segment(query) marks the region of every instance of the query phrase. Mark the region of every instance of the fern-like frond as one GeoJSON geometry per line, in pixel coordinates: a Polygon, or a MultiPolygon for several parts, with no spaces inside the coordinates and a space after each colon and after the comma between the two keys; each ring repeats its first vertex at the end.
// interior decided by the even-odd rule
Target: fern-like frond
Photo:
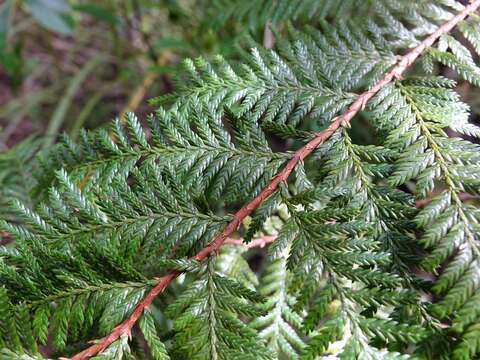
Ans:
{"type": "Polygon", "coordinates": [[[34,159],[36,154],[40,149],[41,141],[35,138],[28,138],[7,151],[0,153],[0,214],[3,219],[7,219],[14,220],[14,216],[9,205],[12,200],[16,199],[21,201],[29,206],[32,206],[32,200],[29,193],[35,184],[31,180],[35,167],[35,163],[34,159]]]}
{"type": "Polygon", "coordinates": [[[461,359],[472,357],[480,350],[473,335],[480,319],[471,307],[479,293],[478,279],[480,248],[478,211],[473,207],[463,202],[460,197],[462,192],[478,193],[480,174],[477,168],[479,146],[465,140],[447,137],[446,128],[452,129],[459,133],[478,137],[478,129],[468,122],[468,107],[459,100],[459,96],[447,87],[450,82],[440,78],[427,78],[406,80],[386,88],[378,106],[386,110],[379,120],[379,125],[390,129],[387,141],[388,146],[402,152],[401,157],[397,160],[394,171],[389,180],[392,185],[399,185],[413,180],[416,184],[416,193],[419,198],[432,197],[431,202],[420,211],[416,218],[416,224],[425,232],[420,242],[432,252],[422,261],[425,269],[439,271],[439,276],[432,290],[444,298],[433,307],[434,314],[444,319],[452,319],[458,342],[454,347],[452,358],[461,359]]]}
{"type": "Polygon", "coordinates": [[[28,313],[36,326],[35,330],[38,342],[45,342],[49,327],[53,329],[53,343],[56,350],[62,350],[68,341],[80,341],[92,333],[86,331],[95,326],[98,335],[104,335],[127,316],[153,282],[145,280],[147,274],[164,270],[167,265],[158,260],[174,255],[180,258],[193,253],[205,245],[230,217],[220,217],[199,208],[188,192],[169,169],[163,169],[146,159],[140,166],[132,171],[131,185],[124,178],[114,179],[107,188],[96,186],[87,193],[76,186],[64,170],[57,173],[58,188],[51,188],[48,201],[38,207],[38,211],[32,211],[17,201],[15,208],[18,218],[23,220],[24,226],[3,222],[3,228],[15,237],[16,244],[15,248],[2,248],[0,255],[0,277],[14,297],[12,301],[27,301],[31,306],[28,313]]]}
{"type": "Polygon", "coordinates": [[[356,97],[351,91],[361,85],[372,85],[386,69],[395,63],[396,59],[384,39],[375,37],[366,29],[360,30],[350,23],[342,23],[342,32],[325,23],[322,31],[310,29],[306,32],[292,30],[291,42],[280,42],[279,52],[253,49],[248,64],[236,69],[219,56],[213,64],[201,58],[186,61],[185,65],[189,77],[180,81],[180,102],[190,101],[192,96],[200,98],[216,107],[229,106],[240,116],[247,115],[255,121],[261,119],[265,124],[277,123],[295,126],[304,123],[305,118],[327,121],[350,104],[356,97]],[[342,58],[349,61],[348,67],[342,58]]]}
{"type": "MultiPolygon", "coordinates": [[[[396,61],[395,52],[399,49],[409,48],[418,44],[421,39],[435,31],[441,23],[450,18],[462,7],[457,1],[443,0],[435,4],[425,1],[418,2],[385,0],[372,2],[364,1],[351,1],[338,3],[332,7],[345,6],[369,17],[369,22],[361,21],[340,21],[335,28],[323,21],[320,30],[293,31],[289,42],[279,40],[278,51],[253,49],[247,65],[236,68],[219,56],[213,64],[201,58],[184,62],[188,77],[182,77],[179,83],[180,87],[176,101],[182,103],[190,101],[191,97],[205,99],[216,108],[231,107],[238,115],[247,115],[255,120],[262,119],[267,126],[273,122],[295,126],[308,122],[310,128],[318,129],[321,124],[330,120],[348,106],[355,98],[354,90],[370,88],[396,61]],[[405,7],[412,9],[406,14],[405,7]]],[[[252,12],[254,16],[264,13],[256,7],[266,8],[265,13],[271,13],[284,7],[292,10],[305,2],[294,2],[290,8],[286,2],[255,1],[242,3],[234,2],[239,14],[252,12]]],[[[163,102],[161,98],[154,103],[163,102]]]]}
{"type": "Polygon", "coordinates": [[[208,199],[216,199],[220,196],[237,201],[254,196],[266,183],[290,155],[272,152],[263,133],[254,121],[248,119],[242,120],[230,115],[228,126],[233,128],[233,138],[222,121],[222,112],[213,112],[208,110],[206,104],[193,101],[191,107],[166,111],[161,109],[148,119],[151,140],[147,142],[147,136],[134,114],[127,114],[124,126],[118,119],[113,126],[113,140],[105,130],[91,133],[82,132],[80,144],[73,143],[68,137],[64,137],[59,145],[44,158],[37,188],[40,191],[52,183],[52,169],[64,168],[68,170],[73,182],[87,191],[98,184],[107,185],[115,179],[126,178],[137,164],[146,161],[154,163],[161,168],[167,166],[175,169],[176,176],[195,193],[204,195],[208,199]]]}
{"type": "Polygon", "coordinates": [[[91,189],[89,193],[75,185],[70,177],[63,171],[57,172],[57,180],[61,187],[51,189],[48,201],[40,206],[37,211],[31,211],[17,201],[15,208],[27,226],[20,228],[13,224],[5,223],[4,229],[17,236],[18,240],[37,243],[43,238],[62,248],[72,248],[76,251],[89,251],[88,258],[107,261],[111,257],[112,266],[118,267],[121,271],[134,273],[135,263],[148,264],[159,257],[169,256],[170,251],[175,247],[177,254],[185,254],[206,244],[215,233],[228,221],[229,217],[218,217],[196,205],[188,190],[178,180],[171,169],[161,169],[158,165],[146,160],[140,167],[132,171],[134,183],[130,185],[122,177],[113,180],[109,187],[91,189]],[[122,259],[122,264],[116,263],[115,258],[122,259]]]}
{"type": "Polygon", "coordinates": [[[407,26],[403,27],[400,23],[400,19],[407,22],[409,27],[416,27],[415,32],[420,35],[430,32],[435,22],[444,20],[450,16],[453,10],[458,11],[462,9],[461,4],[455,1],[447,0],[436,1],[434,5],[432,2],[422,0],[414,2],[406,0],[379,0],[375,1],[369,0],[346,0],[342,1],[330,0],[319,0],[315,1],[309,0],[282,0],[278,1],[264,0],[241,2],[230,0],[215,0],[211,7],[211,15],[213,26],[219,28],[230,20],[235,20],[248,25],[250,29],[255,30],[269,23],[276,25],[286,21],[292,21],[297,23],[312,22],[318,19],[329,18],[353,18],[360,22],[366,16],[372,16],[372,12],[377,13],[379,17],[383,19],[386,24],[395,29],[397,32],[390,35],[405,35],[398,32],[399,29],[407,33],[407,26]],[[405,14],[405,6],[409,7],[410,12],[405,14]]]}
{"type": "Polygon", "coordinates": [[[214,259],[209,259],[205,272],[200,279],[192,283],[188,288],[169,308],[167,314],[175,320],[174,328],[175,334],[174,353],[181,357],[186,357],[190,359],[233,359],[237,358],[248,359],[272,359],[271,355],[254,330],[238,318],[240,315],[250,317],[259,315],[261,311],[257,303],[262,299],[260,295],[237,282],[218,273],[215,268],[214,259]]]}
{"type": "Polygon", "coordinates": [[[311,20],[319,18],[324,18],[328,16],[339,17],[353,12],[353,10],[359,11],[360,6],[364,12],[370,7],[371,1],[348,0],[340,2],[333,0],[300,0],[288,1],[284,0],[278,1],[266,0],[242,2],[231,0],[214,0],[210,10],[214,27],[221,27],[230,20],[235,20],[248,25],[250,29],[254,30],[269,23],[277,24],[287,20],[291,21],[302,20],[311,20]]]}
{"type": "Polygon", "coordinates": [[[457,71],[463,79],[480,85],[474,52],[480,47],[479,17],[468,15],[480,7],[480,0],[465,7],[455,0],[407,0],[293,2],[261,0],[254,3],[234,3],[240,19],[264,26],[266,22],[278,25],[289,17],[295,24],[275,27],[277,50],[254,49],[243,66],[219,58],[211,62],[201,59],[186,61],[188,75],[168,109],[159,109],[145,130],[132,113],[115,122],[111,131],[83,132],[78,143],[66,137],[42,159],[34,205],[14,200],[12,216],[0,221],[0,230],[10,233],[16,242],[0,248],[0,359],[40,359],[47,349],[50,357],[69,356],[82,349],[74,358],[123,359],[316,359],[320,358],[361,359],[447,358],[471,360],[479,356],[480,242],[480,211],[463,198],[480,194],[479,145],[446,135],[452,132],[478,139],[480,131],[468,122],[469,109],[452,89],[456,82],[440,77],[401,77],[425,50],[424,67],[414,69],[419,73],[434,70],[437,62],[457,71]],[[360,145],[349,123],[358,113],[380,139],[360,145]],[[259,243],[255,236],[263,231],[269,234],[269,249],[246,251],[259,243]],[[423,269],[438,275],[434,280],[416,267],[423,258],[423,269]],[[336,11],[352,14],[347,21],[335,17],[336,11]],[[265,273],[259,283],[253,268],[265,273]],[[270,256],[266,268],[262,268],[265,252],[270,256]],[[307,27],[302,22],[316,16],[307,27]],[[450,32],[460,22],[459,33],[450,32]],[[222,245],[242,243],[245,247],[222,245]]]}
{"type": "Polygon", "coordinates": [[[459,40],[448,34],[443,36],[436,47],[429,49],[424,60],[424,66],[428,72],[433,72],[433,63],[435,61],[456,71],[461,78],[477,86],[480,86],[480,67],[475,63],[474,56],[478,56],[480,50],[478,40],[478,31],[480,23],[480,18],[477,16],[474,16],[459,24],[459,30],[467,41],[470,46],[463,43],[459,40]]]}
{"type": "MultiPolygon", "coordinates": [[[[390,272],[383,271],[391,261],[389,254],[382,252],[380,243],[375,240],[376,228],[365,221],[359,207],[348,208],[338,199],[326,203],[325,209],[301,211],[289,206],[291,216],[279,233],[276,242],[271,245],[270,251],[273,256],[277,256],[289,246],[287,263],[293,277],[290,291],[299,292],[307,305],[309,314],[305,320],[306,327],[311,333],[311,338],[306,348],[302,351],[304,359],[313,359],[317,356],[327,354],[336,341],[344,339],[347,344],[343,350],[347,359],[351,352],[361,356],[373,356],[377,350],[366,350],[378,339],[386,343],[392,342],[415,343],[420,341],[425,335],[418,326],[405,326],[396,322],[393,318],[386,320],[373,316],[369,318],[359,314],[368,309],[381,309],[386,305],[401,308],[405,306],[415,306],[416,299],[412,292],[399,293],[398,297],[391,294],[402,282],[401,278],[390,272]],[[305,291],[317,301],[309,305],[309,298],[305,299],[305,291]],[[305,288],[313,280],[316,284],[313,291],[305,288]],[[381,300],[379,304],[375,299],[381,300]]],[[[281,272],[277,271],[269,276],[276,279],[281,272]]]]}
{"type": "MultiPolygon", "coordinates": [[[[18,353],[28,352],[28,354],[39,355],[39,346],[46,345],[49,337],[53,351],[64,351],[67,343],[79,342],[84,344],[92,335],[92,328],[97,335],[104,335],[108,333],[127,315],[131,312],[136,304],[153,282],[149,281],[134,283],[104,283],[98,278],[89,282],[80,278],[66,269],[63,274],[59,274],[57,283],[58,289],[46,296],[48,289],[37,288],[37,293],[33,293],[34,287],[41,285],[32,278],[27,279],[27,275],[20,271],[16,278],[19,282],[18,286],[28,283],[32,292],[30,298],[24,297],[24,302],[19,304],[15,298],[11,299],[7,290],[3,288],[1,293],[2,299],[2,311],[7,311],[2,318],[2,327],[4,331],[0,336],[3,349],[18,353]]],[[[1,275],[5,279],[7,269],[2,260],[1,275]]]]}
{"type": "Polygon", "coordinates": [[[272,262],[267,268],[261,282],[260,292],[267,300],[265,306],[266,314],[254,320],[250,325],[254,328],[260,330],[259,336],[266,339],[268,343],[268,347],[276,354],[277,358],[287,357],[289,359],[298,359],[300,351],[306,346],[301,331],[303,326],[301,316],[294,311],[295,299],[293,295],[289,293],[288,289],[290,277],[286,265],[286,259],[282,257],[272,262]]]}

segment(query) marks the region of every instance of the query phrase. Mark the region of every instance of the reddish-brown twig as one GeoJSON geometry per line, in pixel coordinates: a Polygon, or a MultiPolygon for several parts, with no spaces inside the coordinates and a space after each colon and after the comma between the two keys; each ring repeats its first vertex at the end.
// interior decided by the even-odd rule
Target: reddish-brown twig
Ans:
{"type": "MultiPolygon", "coordinates": [[[[434,198],[434,196],[418,200],[414,203],[416,208],[420,209],[424,207],[432,202],[434,198]]],[[[459,193],[458,196],[461,201],[465,201],[476,200],[480,199],[480,197],[475,195],[473,195],[466,193],[459,193]]]]}
{"type": "Polygon", "coordinates": [[[247,243],[246,243],[240,238],[241,239],[228,238],[225,240],[224,245],[234,245],[246,247],[247,249],[258,248],[263,248],[274,241],[275,241],[276,237],[277,236],[272,236],[266,235],[261,237],[253,239],[253,240],[247,243]]]}
{"type": "MultiPolygon", "coordinates": [[[[271,195],[275,192],[280,183],[285,183],[297,164],[301,162],[319,146],[332,136],[342,125],[350,122],[353,117],[364,108],[367,102],[381,89],[395,79],[400,79],[403,73],[409,68],[425,49],[429,48],[443,35],[449,32],[460,22],[480,7],[480,0],[475,0],[467,6],[462,11],[440,27],[417,46],[405,55],[401,57],[397,64],[377,83],[369,90],[358,97],[343,114],[333,120],[329,127],[319,133],[309,142],[294,153],[292,157],[281,171],[271,179],[270,183],[250,202],[237,211],[228,225],[205,247],[192,257],[193,260],[202,261],[211,254],[217,252],[231,234],[237,230],[244,219],[248,216],[271,195]]],[[[139,302],[134,310],[125,321],[113,329],[111,333],[104,337],[88,348],[72,357],[73,360],[82,360],[87,359],[101,352],[123,335],[130,335],[132,328],[142,314],[144,310],[148,308],[158,294],[162,293],[167,286],[181,273],[177,271],[171,271],[159,279],[157,283],[146,296],[139,302]]]]}

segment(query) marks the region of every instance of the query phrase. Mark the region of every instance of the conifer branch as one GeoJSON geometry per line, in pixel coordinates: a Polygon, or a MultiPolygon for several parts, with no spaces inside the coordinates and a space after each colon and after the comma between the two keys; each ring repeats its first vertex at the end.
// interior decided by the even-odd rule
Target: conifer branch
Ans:
{"type": "MultiPolygon", "coordinates": [[[[445,23],[413,49],[401,58],[393,68],[378,82],[372,88],[356,98],[356,99],[343,114],[334,119],[326,129],[316,135],[311,141],[295,152],[293,156],[279,173],[273,177],[268,185],[250,202],[241,208],[233,217],[231,221],[220,234],[215,237],[212,241],[195,255],[191,259],[200,262],[204,260],[211,254],[217,252],[229,237],[233,233],[239,228],[243,220],[253,212],[261,204],[276,191],[279,185],[286,182],[293,170],[320,145],[330,138],[340,127],[349,123],[356,114],[363,110],[368,101],[383,88],[394,80],[401,78],[403,74],[425,50],[432,46],[441,36],[450,32],[454,27],[480,7],[480,0],[472,2],[462,11],[445,23]]],[[[88,348],[72,357],[75,360],[87,359],[101,352],[123,335],[130,336],[132,329],[143,313],[151,304],[157,295],[163,292],[166,287],[182,272],[176,271],[169,271],[166,275],[158,279],[157,283],[151,290],[137,305],[134,310],[124,322],[114,328],[112,332],[88,348]]]]}

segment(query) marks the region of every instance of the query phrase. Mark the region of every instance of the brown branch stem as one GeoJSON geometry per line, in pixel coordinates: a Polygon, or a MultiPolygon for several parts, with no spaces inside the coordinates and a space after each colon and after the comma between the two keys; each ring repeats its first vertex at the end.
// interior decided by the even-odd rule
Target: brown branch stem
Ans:
{"type": "Polygon", "coordinates": [[[253,239],[253,240],[247,243],[245,243],[243,239],[227,238],[224,243],[224,245],[231,245],[242,246],[248,249],[257,248],[263,248],[274,241],[275,241],[276,237],[277,236],[275,236],[266,235],[261,237],[253,239]]]}
{"type": "MultiPolygon", "coordinates": [[[[430,47],[443,35],[449,32],[460,22],[480,7],[480,0],[475,0],[465,7],[464,10],[445,23],[405,55],[401,57],[395,66],[378,82],[369,90],[360,95],[343,114],[334,119],[326,129],[319,133],[310,141],[294,153],[292,157],[281,171],[271,179],[270,183],[251,201],[235,213],[230,223],[205,247],[192,257],[193,260],[202,261],[211,254],[217,252],[229,237],[233,233],[239,228],[243,220],[248,216],[275,191],[281,183],[286,183],[288,178],[298,163],[302,161],[308,156],[320,145],[328,139],[343,125],[349,123],[356,114],[363,110],[368,101],[384,87],[396,79],[400,79],[402,75],[426,49],[430,47]]],[[[171,271],[159,279],[157,283],[145,297],[140,301],[127,319],[112,330],[110,334],[104,337],[88,348],[72,357],[73,360],[85,360],[101,352],[123,335],[130,335],[133,327],[142,314],[159,294],[181,273],[177,271],[171,271]]]]}
{"type": "MultiPolygon", "coordinates": [[[[432,202],[435,196],[433,194],[432,196],[424,199],[417,200],[415,203],[415,207],[419,209],[423,208],[424,207],[432,202]]],[[[467,201],[476,200],[480,199],[480,196],[473,195],[466,193],[459,193],[458,196],[460,200],[465,202],[467,201]]]]}

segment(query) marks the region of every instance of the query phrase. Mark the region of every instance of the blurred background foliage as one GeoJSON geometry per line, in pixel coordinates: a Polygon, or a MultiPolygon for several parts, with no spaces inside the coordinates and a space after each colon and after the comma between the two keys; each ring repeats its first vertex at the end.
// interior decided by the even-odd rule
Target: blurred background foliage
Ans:
{"type": "Polygon", "coordinates": [[[3,0],[0,6],[0,124],[1,128],[0,145],[2,150],[8,149],[26,135],[39,134],[45,136],[44,145],[50,145],[58,134],[63,131],[76,138],[80,127],[97,128],[127,110],[134,110],[141,115],[152,110],[143,99],[173,91],[171,77],[181,58],[219,53],[228,55],[236,45],[240,32],[226,26],[221,30],[208,23],[210,7],[201,1],[151,0],[3,0]]]}

